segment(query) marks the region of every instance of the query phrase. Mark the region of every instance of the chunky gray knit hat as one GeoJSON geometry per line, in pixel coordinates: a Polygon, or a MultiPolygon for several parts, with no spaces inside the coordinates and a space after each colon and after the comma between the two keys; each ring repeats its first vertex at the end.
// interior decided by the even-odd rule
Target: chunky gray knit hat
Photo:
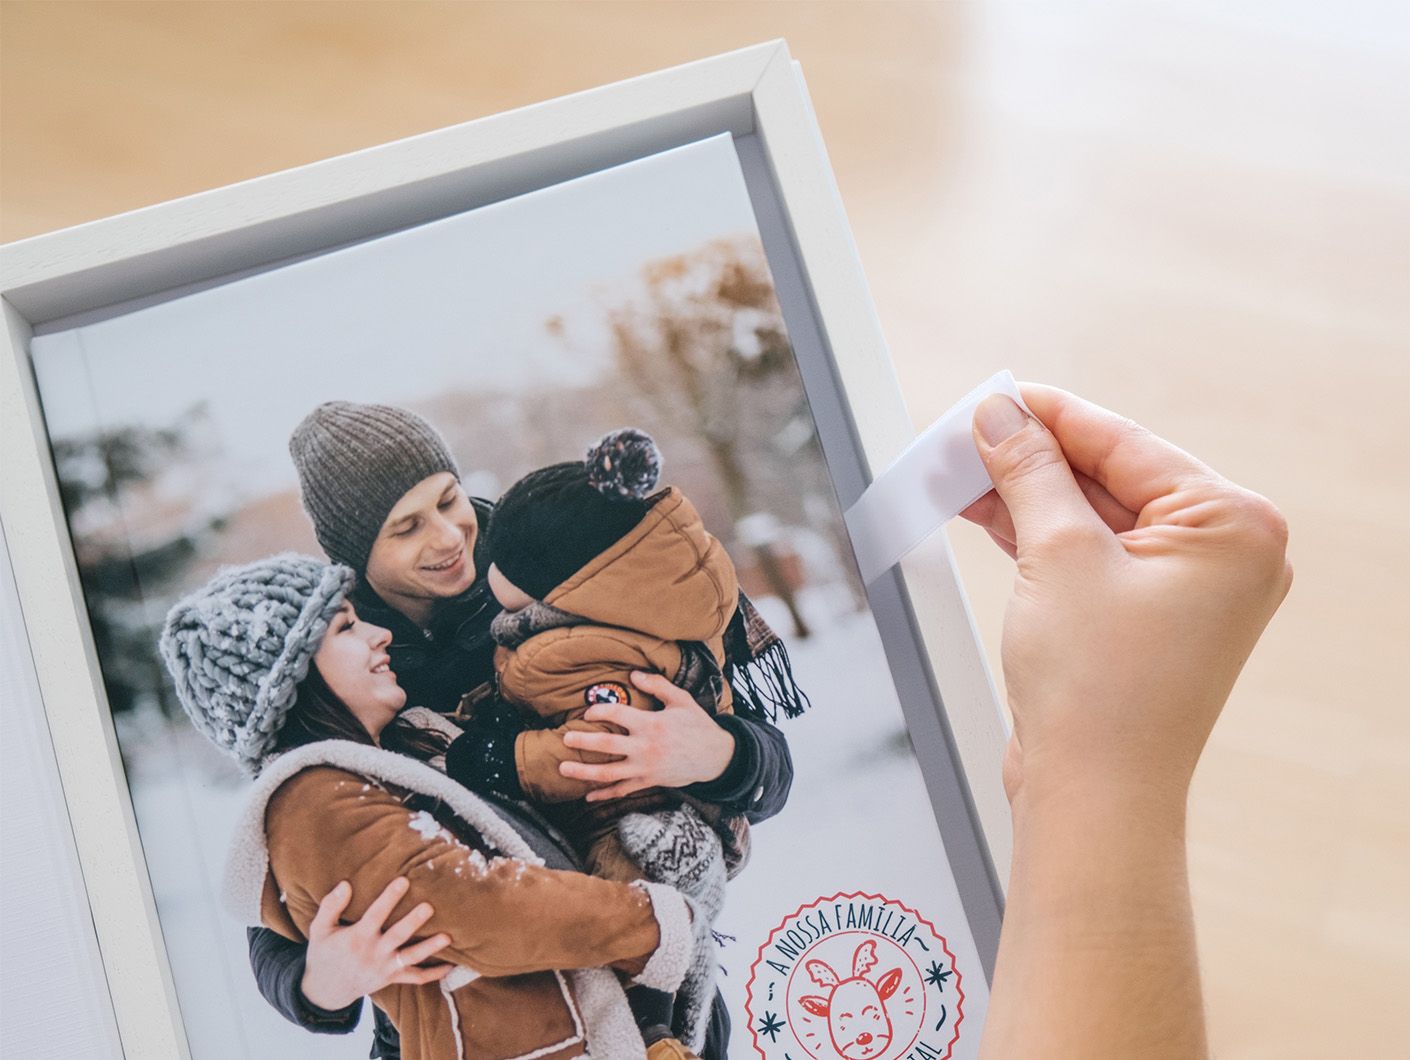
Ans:
{"type": "Polygon", "coordinates": [[[287,552],[243,566],[225,569],[203,588],[180,601],[170,610],[158,645],[180,701],[196,728],[255,775],[268,755],[295,699],[296,692],[330,623],[356,579],[351,569],[287,552]]]}
{"type": "Polygon", "coordinates": [[[406,410],[386,405],[331,401],[316,407],[294,430],[288,446],[299,476],[303,503],[313,523],[316,536],[330,558],[363,574],[371,548],[389,512],[405,493],[427,477],[447,471],[459,478],[458,466],[441,436],[426,420],[406,410]]]}

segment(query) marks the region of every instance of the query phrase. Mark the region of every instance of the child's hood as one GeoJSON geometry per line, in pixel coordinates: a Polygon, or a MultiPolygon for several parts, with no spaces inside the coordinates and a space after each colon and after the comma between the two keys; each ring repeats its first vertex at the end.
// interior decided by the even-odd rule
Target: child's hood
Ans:
{"type": "Polygon", "coordinates": [[[667,640],[708,641],[723,634],[738,603],[738,584],[734,567],[720,542],[707,532],[695,507],[679,490],[670,487],[633,530],[552,591],[544,600],[547,604],[597,623],[632,629],[667,640]]]}

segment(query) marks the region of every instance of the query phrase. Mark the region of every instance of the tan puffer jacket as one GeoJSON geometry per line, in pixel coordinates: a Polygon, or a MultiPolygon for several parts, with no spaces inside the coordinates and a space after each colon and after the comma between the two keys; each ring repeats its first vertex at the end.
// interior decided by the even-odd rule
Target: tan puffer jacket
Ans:
{"type": "MultiPolygon", "coordinates": [[[[695,507],[678,489],[669,488],[634,529],[549,594],[545,604],[588,620],[589,624],[554,628],[530,637],[515,648],[498,648],[495,661],[502,698],[541,718],[549,726],[522,733],[515,743],[519,778],[527,796],[542,803],[559,804],[552,816],[577,844],[584,845],[606,832],[623,814],[680,804],[679,793],[659,789],[597,804],[580,801],[595,785],[561,776],[558,764],[567,759],[601,763],[612,756],[566,748],[562,738],[566,731],[621,731],[605,723],[584,721],[583,716],[595,701],[619,701],[644,710],[660,709],[659,702],[637,689],[629,679],[633,669],[674,677],[683,663],[678,641],[702,641],[722,666],[724,662],[723,635],[739,603],[736,570],[720,542],[707,532],[695,507]]],[[[726,684],[718,710],[730,713],[732,700],[726,684]]]]}

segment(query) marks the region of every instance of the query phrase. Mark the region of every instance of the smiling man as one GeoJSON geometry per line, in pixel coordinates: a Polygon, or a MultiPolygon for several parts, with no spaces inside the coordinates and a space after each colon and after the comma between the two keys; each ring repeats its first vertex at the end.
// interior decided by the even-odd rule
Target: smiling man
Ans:
{"type": "Polygon", "coordinates": [[[477,574],[472,552],[478,536],[478,521],[474,509],[451,472],[442,472],[426,479],[403,495],[389,514],[368,563],[367,578],[384,600],[417,622],[429,621],[435,602],[458,595],[471,586],[477,574]],[[429,526],[429,533],[418,532],[429,526]]]}
{"type": "Polygon", "coordinates": [[[336,401],[319,405],[295,429],[288,444],[300,481],[303,503],[328,558],[351,567],[360,577],[350,599],[364,619],[392,630],[392,666],[411,704],[465,716],[471,703],[489,687],[493,644],[487,626],[498,607],[483,578],[476,549],[493,508],[487,501],[469,498],[460,486],[458,466],[438,432],[422,418],[397,407],[336,401]]]}
{"type": "MultiPolygon", "coordinates": [[[[327,556],[355,570],[359,579],[349,598],[361,619],[391,631],[386,650],[408,705],[427,707],[458,719],[467,731],[452,743],[445,756],[447,774],[495,801],[501,813],[551,868],[578,868],[574,854],[560,845],[522,798],[514,751],[522,723],[494,697],[491,622],[501,608],[489,589],[481,536],[494,505],[464,493],[455,460],[437,430],[417,415],[391,406],[338,401],[321,404],[300,423],[290,438],[290,452],[299,475],[304,505],[327,556]]],[[[560,764],[564,775],[601,785],[589,798],[614,797],[648,787],[676,787],[756,824],[781,810],[791,785],[792,764],[783,734],[736,694],[736,714],[712,716],[687,692],[654,675],[647,690],[666,706],[653,714],[611,703],[592,708],[602,719],[623,725],[619,758],[592,754],[586,733],[565,735],[565,742],[582,756],[560,764]]],[[[300,946],[265,929],[251,929],[251,959],[261,991],[286,1017],[313,1031],[344,1034],[356,1025],[365,989],[350,990],[347,982],[382,984],[371,962],[349,975],[349,959],[315,959],[314,945],[300,946]]],[[[736,619],[730,659],[741,668],[782,648],[746,603],[736,619]]],[[[718,996],[704,1053],[707,1060],[725,1055],[729,1020],[718,996]]],[[[375,1056],[399,1056],[395,1031],[379,1012],[375,1056]]],[[[643,1024],[647,1044],[660,1026],[643,1024]]],[[[790,715],[801,707],[795,702],[779,705],[790,715]]]]}

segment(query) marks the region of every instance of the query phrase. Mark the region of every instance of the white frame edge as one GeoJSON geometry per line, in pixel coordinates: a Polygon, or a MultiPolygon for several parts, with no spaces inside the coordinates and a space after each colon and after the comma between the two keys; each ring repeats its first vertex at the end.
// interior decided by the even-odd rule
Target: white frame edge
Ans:
{"type": "MultiPolygon", "coordinates": [[[[755,131],[762,141],[867,465],[874,472],[889,465],[914,436],[805,88],[783,41],[776,41],[8,245],[0,251],[0,291],[5,318],[0,365],[0,446],[6,454],[0,508],[40,686],[125,1054],[145,1060],[189,1055],[64,518],[28,354],[32,326],[363,239],[564,179],[566,167],[601,168],[677,132],[684,143],[705,117],[739,135],[755,131]]],[[[991,678],[946,540],[939,534],[939,547],[903,567],[903,575],[995,874],[1005,880],[1011,853],[1009,817],[999,771],[1006,734],[991,678]]]]}
{"type": "MultiPolygon", "coordinates": [[[[783,49],[753,89],[758,134],[764,142],[792,227],[795,241],[871,477],[892,464],[916,436],[885,341],[823,141],[798,69],[783,49]]],[[[996,876],[1006,882],[1012,855],[1011,820],[1000,767],[1008,734],[992,676],[947,537],[942,532],[902,563],[902,574],[956,746],[996,876]]]]}

